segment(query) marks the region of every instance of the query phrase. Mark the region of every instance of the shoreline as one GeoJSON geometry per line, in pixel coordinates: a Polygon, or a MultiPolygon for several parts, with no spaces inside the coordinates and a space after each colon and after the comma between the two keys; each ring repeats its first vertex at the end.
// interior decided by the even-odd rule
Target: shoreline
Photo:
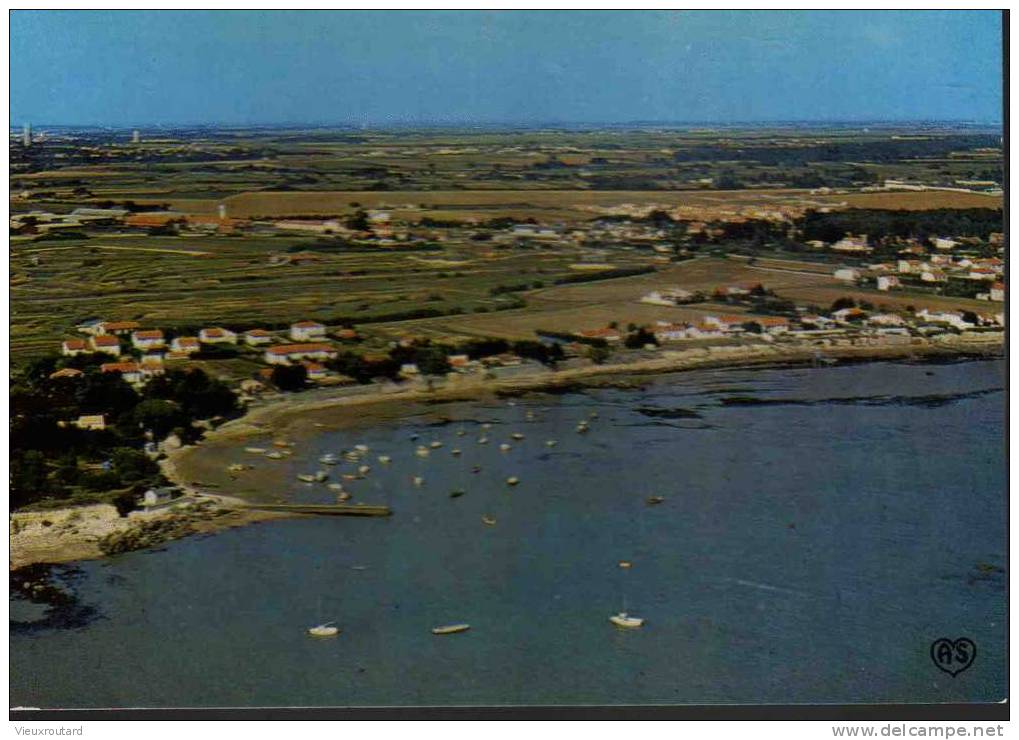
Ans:
{"type": "Polygon", "coordinates": [[[164,521],[167,536],[155,544],[193,534],[212,533],[239,526],[302,515],[246,509],[246,505],[265,497],[261,490],[249,491],[250,499],[237,490],[233,476],[221,483],[199,483],[208,478],[222,478],[222,454],[250,437],[280,435],[292,440],[352,424],[371,424],[381,420],[403,418],[433,404],[483,400],[527,393],[620,384],[622,378],[637,378],[691,370],[802,366],[816,362],[817,354],[839,361],[860,362],[907,359],[1003,357],[1004,333],[943,336],[919,341],[829,345],[773,344],[659,350],[659,356],[626,362],[544,372],[503,379],[470,378],[431,389],[420,386],[389,387],[352,396],[348,389],[311,391],[306,395],[286,395],[252,408],[246,414],[206,433],[200,443],[168,451],[160,465],[166,477],[199,502],[206,515],[196,517],[193,510],[175,510],[135,517],[118,517],[113,506],[103,504],[11,514],[10,537],[11,570],[42,564],[54,564],[105,557],[98,540],[115,532],[122,537],[145,530],[146,523],[164,521]],[[232,484],[231,496],[207,490],[211,487],[221,488],[232,484]],[[335,413],[346,408],[357,411],[357,415],[335,413]]]}

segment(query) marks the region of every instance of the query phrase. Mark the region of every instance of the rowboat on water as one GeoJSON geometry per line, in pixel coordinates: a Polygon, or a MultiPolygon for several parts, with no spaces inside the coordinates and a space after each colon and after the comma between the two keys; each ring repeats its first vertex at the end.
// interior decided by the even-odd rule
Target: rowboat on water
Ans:
{"type": "Polygon", "coordinates": [[[455,624],[436,627],[432,629],[432,634],[439,635],[452,634],[466,631],[470,629],[470,625],[465,623],[461,624],[455,624]]]}
{"type": "Polygon", "coordinates": [[[486,436],[482,436],[478,438],[478,443],[481,444],[487,444],[489,440],[486,436]]]}
{"type": "Polygon", "coordinates": [[[483,515],[482,518],[483,523],[489,526],[493,526],[496,524],[496,520],[494,517],[487,515],[483,515]]]}
{"type": "Polygon", "coordinates": [[[358,473],[362,475],[365,475],[371,471],[370,466],[364,465],[363,465],[358,468],[358,473]]]}
{"type": "Polygon", "coordinates": [[[546,441],[545,445],[550,448],[554,447],[557,445],[557,441],[552,439],[546,441]]]}
{"type": "Polygon", "coordinates": [[[256,447],[247,447],[243,449],[245,452],[253,454],[262,454],[266,452],[266,448],[256,447]]]}
{"type": "Polygon", "coordinates": [[[456,434],[458,437],[462,437],[466,435],[466,430],[462,428],[461,428],[457,430],[456,434]]]}
{"type": "Polygon", "coordinates": [[[429,456],[430,452],[428,448],[420,446],[416,449],[415,454],[419,457],[425,458],[429,456]]]}
{"type": "Polygon", "coordinates": [[[506,483],[511,486],[517,485],[520,481],[518,477],[514,476],[507,477],[506,483]]]}
{"type": "Polygon", "coordinates": [[[441,448],[444,444],[440,441],[436,440],[431,442],[430,446],[432,449],[436,449],[441,448]]]}
{"type": "Polygon", "coordinates": [[[511,435],[511,437],[515,440],[520,440],[524,439],[524,434],[522,433],[516,432],[511,435]]]}
{"type": "Polygon", "coordinates": [[[618,614],[610,616],[609,620],[617,626],[626,629],[633,629],[641,627],[644,622],[643,618],[629,616],[626,612],[621,612],[618,614]]]}
{"type": "Polygon", "coordinates": [[[499,446],[500,450],[505,452],[511,449],[511,445],[507,443],[504,443],[499,446]]]}
{"type": "Polygon", "coordinates": [[[457,456],[461,455],[461,450],[457,448],[451,449],[451,453],[453,456],[457,456]]]}
{"type": "Polygon", "coordinates": [[[655,505],[663,503],[665,500],[665,498],[661,496],[651,496],[646,499],[646,503],[649,505],[655,505]]]}
{"type": "Polygon", "coordinates": [[[309,628],[308,632],[311,636],[318,637],[330,637],[335,636],[339,633],[339,629],[334,624],[334,622],[329,622],[324,624],[309,628]]]}

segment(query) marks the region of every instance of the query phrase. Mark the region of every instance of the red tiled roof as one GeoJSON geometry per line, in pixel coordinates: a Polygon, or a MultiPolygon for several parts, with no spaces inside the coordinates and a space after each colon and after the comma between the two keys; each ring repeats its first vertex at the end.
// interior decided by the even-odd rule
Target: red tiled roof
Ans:
{"type": "Polygon", "coordinates": [[[102,322],[101,326],[104,331],[112,331],[133,330],[139,328],[140,324],[135,321],[118,321],[112,322],[102,322]]]}
{"type": "Polygon", "coordinates": [[[71,339],[63,341],[63,347],[70,350],[81,350],[86,349],[87,345],[86,341],[81,339],[71,339]]]}
{"type": "Polygon", "coordinates": [[[118,372],[122,373],[133,372],[137,372],[139,368],[138,364],[133,362],[120,362],[118,363],[105,363],[101,365],[101,372],[118,372]]]}
{"type": "Polygon", "coordinates": [[[266,351],[275,355],[286,355],[298,353],[320,352],[321,351],[336,352],[335,348],[328,344],[324,343],[300,343],[294,344],[279,345],[270,348],[266,351]]]}
{"type": "Polygon", "coordinates": [[[50,379],[73,377],[78,377],[83,375],[83,371],[73,368],[65,368],[54,372],[49,375],[50,379]]]}
{"type": "Polygon", "coordinates": [[[156,330],[144,330],[136,331],[131,335],[135,339],[163,339],[164,336],[162,330],[154,329],[156,330]]]}
{"type": "Polygon", "coordinates": [[[291,328],[324,328],[324,325],[314,321],[307,320],[305,321],[301,321],[293,324],[291,328]]]}
{"type": "Polygon", "coordinates": [[[269,331],[262,329],[251,329],[246,332],[246,335],[250,336],[261,337],[268,337],[272,335],[269,331]]]}
{"type": "Polygon", "coordinates": [[[100,335],[92,338],[93,346],[105,346],[110,347],[119,346],[120,343],[116,336],[100,335]]]}

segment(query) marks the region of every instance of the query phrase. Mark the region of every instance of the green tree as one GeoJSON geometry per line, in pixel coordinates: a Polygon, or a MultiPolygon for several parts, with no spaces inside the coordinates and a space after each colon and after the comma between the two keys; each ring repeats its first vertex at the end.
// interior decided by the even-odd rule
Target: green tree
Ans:
{"type": "Polygon", "coordinates": [[[307,382],[307,369],[302,365],[278,365],[273,368],[271,376],[271,382],[279,389],[285,391],[294,391],[303,389],[307,382]]]}

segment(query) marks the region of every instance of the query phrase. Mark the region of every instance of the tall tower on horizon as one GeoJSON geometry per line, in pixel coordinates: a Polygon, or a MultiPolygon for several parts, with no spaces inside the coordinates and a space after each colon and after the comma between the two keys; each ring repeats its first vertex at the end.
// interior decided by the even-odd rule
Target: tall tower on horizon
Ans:
{"type": "Polygon", "coordinates": [[[140,142],[140,134],[139,130],[135,129],[137,130],[133,130],[132,139],[132,143],[137,144],[141,143],[140,142]]]}
{"type": "Polygon", "coordinates": [[[32,141],[31,136],[32,136],[30,123],[25,123],[23,127],[22,138],[22,143],[25,148],[31,146],[32,141]]]}

